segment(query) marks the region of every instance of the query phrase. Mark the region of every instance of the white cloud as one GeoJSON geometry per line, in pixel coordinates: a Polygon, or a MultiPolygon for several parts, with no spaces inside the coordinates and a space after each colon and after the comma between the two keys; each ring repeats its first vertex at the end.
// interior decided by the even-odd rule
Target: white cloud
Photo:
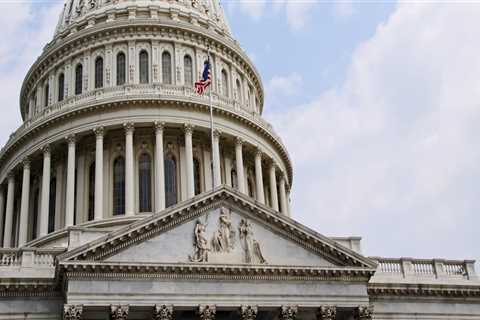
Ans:
{"type": "Polygon", "coordinates": [[[374,36],[356,49],[345,82],[340,88],[326,91],[309,104],[293,108],[286,114],[273,115],[274,124],[284,138],[294,161],[296,177],[294,183],[294,216],[318,230],[334,235],[357,234],[369,235],[365,238],[368,254],[383,255],[441,256],[460,258],[472,258],[480,256],[475,240],[479,223],[480,155],[479,138],[480,134],[480,44],[477,40],[480,23],[480,6],[420,4],[399,4],[385,24],[379,26],[374,36]]]}
{"type": "Polygon", "coordinates": [[[287,22],[291,29],[295,31],[299,31],[307,26],[311,17],[310,14],[312,8],[318,3],[314,1],[285,1],[285,7],[287,22]]]}
{"type": "Polygon", "coordinates": [[[303,82],[302,77],[297,73],[292,73],[286,76],[274,76],[269,82],[267,86],[267,90],[269,95],[287,95],[289,96],[297,94],[300,90],[303,82]]]}
{"type": "Polygon", "coordinates": [[[228,4],[232,10],[236,8],[238,6],[242,12],[246,14],[255,20],[258,20],[263,16],[265,8],[267,3],[266,0],[239,0],[235,1],[229,1],[228,4]]]}
{"type": "Polygon", "coordinates": [[[4,109],[10,111],[4,113],[0,120],[0,144],[4,145],[10,134],[21,124],[19,108],[19,97],[22,81],[28,70],[40,53],[43,47],[53,36],[55,25],[52,21],[57,21],[62,3],[48,8],[25,2],[19,3],[9,2],[1,5],[2,13],[2,19],[0,19],[0,28],[2,31],[2,40],[0,43],[0,86],[2,90],[0,97],[0,104],[4,109]]]}

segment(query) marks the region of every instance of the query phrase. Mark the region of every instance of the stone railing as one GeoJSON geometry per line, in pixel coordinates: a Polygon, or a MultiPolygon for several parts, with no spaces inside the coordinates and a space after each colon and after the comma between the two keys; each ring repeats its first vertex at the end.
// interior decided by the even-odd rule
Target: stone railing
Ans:
{"type": "Polygon", "coordinates": [[[0,278],[12,277],[21,278],[49,278],[53,276],[55,272],[55,257],[64,251],[64,249],[39,249],[31,248],[9,249],[0,248],[0,278]]]}
{"type": "MultiPolygon", "coordinates": [[[[201,96],[195,93],[193,89],[189,87],[183,86],[156,84],[134,84],[132,85],[116,86],[93,90],[84,93],[80,95],[67,97],[64,101],[55,103],[37,112],[26,120],[15,132],[11,134],[9,140],[2,151],[7,149],[20,137],[29,130],[47,120],[63,113],[98,104],[133,100],[138,98],[155,100],[156,99],[164,99],[176,101],[181,101],[205,104],[209,105],[209,98],[208,94],[201,96]]],[[[261,117],[259,113],[252,111],[249,106],[240,103],[236,100],[212,93],[212,103],[215,108],[233,112],[250,121],[267,131],[281,144],[281,139],[274,131],[271,125],[261,117]]]]}
{"type": "Polygon", "coordinates": [[[475,262],[470,260],[451,260],[437,259],[427,260],[423,259],[403,258],[396,259],[373,257],[378,263],[377,272],[376,270],[375,278],[397,278],[409,280],[427,279],[458,280],[469,280],[478,281],[478,278],[475,272],[474,266],[475,262]]]}

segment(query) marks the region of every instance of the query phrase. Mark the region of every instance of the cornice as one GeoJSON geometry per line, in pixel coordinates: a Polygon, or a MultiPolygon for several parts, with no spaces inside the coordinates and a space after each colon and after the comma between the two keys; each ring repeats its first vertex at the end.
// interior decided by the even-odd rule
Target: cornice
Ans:
{"type": "Polygon", "coordinates": [[[25,281],[8,283],[0,282],[0,297],[63,297],[62,293],[58,284],[55,280],[49,281],[39,281],[33,280],[29,281],[23,280],[25,281]]]}
{"type": "Polygon", "coordinates": [[[368,284],[368,293],[370,297],[396,296],[413,297],[436,297],[440,296],[445,297],[476,297],[480,298],[480,285],[460,285],[438,284],[386,284],[376,283],[374,284],[368,284]]]}
{"type": "Polygon", "coordinates": [[[24,111],[23,108],[28,102],[25,98],[28,93],[31,81],[38,81],[39,79],[35,72],[42,72],[50,67],[56,60],[81,46],[85,47],[103,37],[107,37],[125,35],[130,37],[135,33],[140,33],[152,35],[158,34],[166,37],[170,40],[179,40],[188,38],[198,45],[203,46],[205,50],[208,45],[213,54],[222,54],[231,56],[233,62],[237,62],[246,69],[247,73],[251,73],[251,78],[257,88],[259,94],[259,98],[263,111],[264,97],[264,90],[260,75],[252,62],[236,41],[220,36],[209,30],[188,23],[180,22],[182,21],[146,19],[137,18],[133,20],[116,20],[112,22],[98,24],[75,33],[61,41],[58,41],[47,47],[42,54],[31,67],[26,75],[22,85],[20,97],[20,104],[23,115],[24,111]]]}
{"type": "MultiPolygon", "coordinates": [[[[128,105],[134,105],[140,103],[149,103],[156,107],[159,104],[172,104],[178,106],[194,109],[201,109],[205,111],[209,110],[208,103],[200,100],[192,102],[192,98],[179,96],[157,96],[153,95],[123,96],[113,97],[100,101],[95,101],[88,103],[83,103],[73,108],[70,107],[63,110],[49,113],[42,121],[25,128],[26,131],[8,141],[0,153],[0,166],[4,165],[5,158],[20,146],[23,142],[28,140],[31,135],[47,128],[51,125],[63,121],[67,121],[77,115],[82,115],[88,112],[95,112],[99,110],[106,109],[128,105]]],[[[283,159],[285,163],[288,174],[290,186],[293,179],[293,169],[289,154],[286,148],[278,137],[270,130],[248,118],[243,115],[236,113],[234,109],[230,110],[214,105],[213,109],[217,116],[220,115],[228,117],[238,121],[254,129],[272,142],[283,159]]]]}
{"type": "Polygon", "coordinates": [[[75,279],[107,279],[111,280],[130,279],[179,279],[202,280],[225,280],[236,281],[255,280],[284,281],[345,281],[366,283],[372,274],[372,271],[364,268],[322,268],[299,266],[265,266],[209,264],[155,264],[133,263],[112,263],[85,261],[69,261],[60,263],[60,267],[68,280],[75,279]]]}

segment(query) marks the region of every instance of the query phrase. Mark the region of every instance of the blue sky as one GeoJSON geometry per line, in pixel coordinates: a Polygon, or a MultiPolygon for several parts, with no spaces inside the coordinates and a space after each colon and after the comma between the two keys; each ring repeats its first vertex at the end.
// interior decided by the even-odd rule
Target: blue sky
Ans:
{"type": "MultiPolygon", "coordinates": [[[[480,4],[444,2],[337,2],[290,0],[223,0],[223,5],[235,36],[248,53],[261,73],[266,93],[265,118],[271,122],[288,147],[294,166],[293,204],[294,218],[328,236],[362,235],[364,254],[378,256],[397,256],[462,258],[479,259],[478,228],[480,224],[480,147],[478,140],[480,131],[480,4]]],[[[0,120],[0,142],[4,143],[12,131],[21,124],[18,111],[18,95],[23,77],[45,44],[51,39],[61,3],[57,1],[2,1],[0,7],[3,12],[0,27],[4,31],[0,43],[0,103],[6,111],[0,120]]]]}

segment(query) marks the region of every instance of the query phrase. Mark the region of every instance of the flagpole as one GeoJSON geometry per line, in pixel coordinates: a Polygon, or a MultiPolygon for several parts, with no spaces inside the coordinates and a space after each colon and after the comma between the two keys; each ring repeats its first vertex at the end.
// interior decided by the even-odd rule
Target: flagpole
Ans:
{"type": "Polygon", "coordinates": [[[214,162],[216,162],[216,158],[214,155],[214,130],[213,109],[213,102],[212,98],[213,84],[214,86],[213,79],[212,69],[211,67],[210,50],[208,46],[207,52],[211,78],[212,83],[210,84],[209,97],[210,118],[211,136],[211,146],[212,168],[212,189],[216,188],[215,187],[216,176],[215,169],[217,164],[214,162]]]}

